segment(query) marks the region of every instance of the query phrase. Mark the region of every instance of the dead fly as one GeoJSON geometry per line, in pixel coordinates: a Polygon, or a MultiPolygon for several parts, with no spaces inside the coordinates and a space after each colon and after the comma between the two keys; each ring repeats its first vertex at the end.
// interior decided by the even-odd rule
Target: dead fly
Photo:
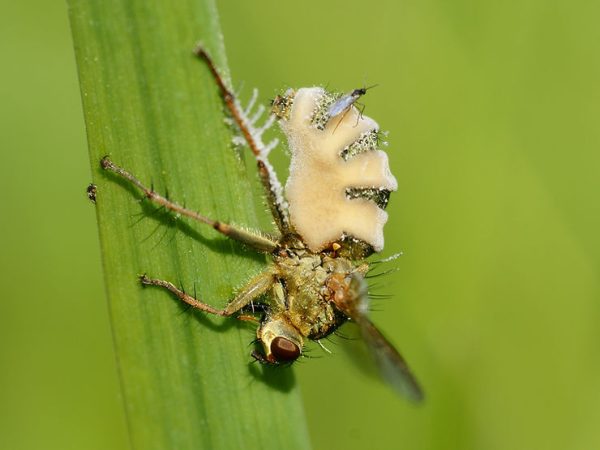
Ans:
{"type": "Polygon", "coordinates": [[[356,90],[342,99],[318,87],[289,90],[273,100],[271,115],[264,126],[255,126],[257,114],[250,118],[251,106],[244,109],[228,87],[205,50],[200,46],[195,53],[207,63],[231,116],[257,160],[258,170],[278,232],[276,236],[251,232],[210,218],[179,205],[160,195],[105,156],[101,166],[137,186],[150,201],[175,213],[209,225],[218,232],[272,258],[270,266],[238,291],[236,296],[221,310],[181,291],[171,282],[142,275],[140,279],[143,285],[159,286],[194,308],[216,315],[254,321],[258,324],[257,337],[264,352],[253,351],[252,357],[263,363],[276,365],[293,362],[302,355],[306,338],[318,342],[349,320],[357,324],[385,379],[399,392],[416,401],[422,400],[422,392],[401,355],[368,319],[368,294],[365,276],[369,270],[368,256],[383,249],[383,227],[388,218],[385,209],[390,192],[397,189],[397,183],[389,169],[387,154],[378,148],[379,130],[377,123],[359,112],[353,104],[367,89],[356,90]],[[285,189],[286,196],[266,156],[276,143],[263,144],[262,133],[274,120],[278,120],[288,140],[292,157],[289,176],[285,189]],[[328,120],[342,112],[344,116],[335,125],[328,120]],[[248,307],[256,303],[262,306],[259,311],[248,307]],[[331,131],[334,127],[340,131],[334,135],[331,131]]]}

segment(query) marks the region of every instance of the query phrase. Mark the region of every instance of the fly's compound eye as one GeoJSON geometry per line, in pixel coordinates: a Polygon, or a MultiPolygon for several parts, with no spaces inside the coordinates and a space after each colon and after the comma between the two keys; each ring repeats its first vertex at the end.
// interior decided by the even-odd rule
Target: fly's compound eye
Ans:
{"type": "Polygon", "coordinates": [[[299,357],[301,352],[299,347],[291,341],[283,337],[276,337],[271,343],[270,349],[272,354],[276,361],[281,362],[291,362],[295,360],[299,357]]]}

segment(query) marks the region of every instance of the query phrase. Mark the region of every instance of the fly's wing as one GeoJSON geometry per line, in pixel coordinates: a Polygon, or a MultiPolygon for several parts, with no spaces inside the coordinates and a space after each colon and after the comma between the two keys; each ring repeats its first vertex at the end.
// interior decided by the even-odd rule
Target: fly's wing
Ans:
{"type": "Polygon", "coordinates": [[[344,111],[354,103],[354,98],[350,95],[345,95],[339,99],[330,106],[328,110],[328,114],[329,118],[333,118],[340,114],[344,111]]]}
{"type": "Polygon", "coordinates": [[[368,318],[363,316],[357,321],[363,337],[373,355],[382,377],[396,392],[415,402],[422,402],[424,395],[417,381],[411,372],[405,360],[385,337],[372,323],[368,318]]]}
{"type": "Polygon", "coordinates": [[[363,278],[357,274],[353,274],[348,293],[348,297],[341,308],[360,328],[362,336],[375,360],[383,379],[398,393],[415,402],[423,401],[424,396],[423,392],[403,357],[367,317],[368,298],[367,285],[363,278]]]}

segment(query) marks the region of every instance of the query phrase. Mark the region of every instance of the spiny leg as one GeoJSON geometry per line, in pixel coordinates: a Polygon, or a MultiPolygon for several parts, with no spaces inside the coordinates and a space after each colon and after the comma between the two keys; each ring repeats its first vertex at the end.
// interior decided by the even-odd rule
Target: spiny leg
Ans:
{"type": "Polygon", "coordinates": [[[145,196],[153,202],[177,214],[183,215],[210,226],[222,234],[230,238],[241,242],[258,251],[268,253],[272,252],[276,247],[276,242],[268,237],[246,231],[231,225],[218,221],[209,218],[169,200],[143,184],[132,174],[114,163],[106,156],[101,161],[102,168],[112,172],[124,179],[128,181],[142,191],[145,196]]]}
{"type": "Polygon", "coordinates": [[[249,146],[257,161],[259,176],[267,194],[270,209],[277,226],[282,234],[286,234],[290,229],[287,206],[283,197],[281,185],[267,159],[267,155],[271,146],[262,144],[260,136],[271,122],[257,130],[252,125],[252,120],[247,118],[246,112],[250,110],[241,108],[234,94],[226,85],[215,64],[209,54],[202,46],[198,45],[194,52],[197,56],[205,61],[217,84],[226,105],[249,146]]]}
{"type": "Polygon", "coordinates": [[[158,286],[166,289],[169,291],[181,300],[192,307],[203,311],[209,313],[222,316],[227,316],[224,311],[215,308],[196,299],[178,288],[170,282],[164,280],[148,278],[145,274],[140,277],[140,282],[144,285],[158,286]]]}
{"type": "MultiPolygon", "coordinates": [[[[199,300],[195,297],[189,295],[182,290],[178,288],[171,282],[163,280],[150,278],[145,275],[140,276],[140,282],[144,285],[158,286],[166,289],[182,301],[195,308],[211,314],[219,315],[225,317],[231,316],[249,304],[255,299],[266,293],[272,286],[274,282],[274,275],[268,271],[260,274],[254,278],[237,292],[236,296],[228,303],[224,309],[217,309],[199,300]]],[[[238,317],[242,320],[250,320],[249,315],[242,315],[238,317]]]]}

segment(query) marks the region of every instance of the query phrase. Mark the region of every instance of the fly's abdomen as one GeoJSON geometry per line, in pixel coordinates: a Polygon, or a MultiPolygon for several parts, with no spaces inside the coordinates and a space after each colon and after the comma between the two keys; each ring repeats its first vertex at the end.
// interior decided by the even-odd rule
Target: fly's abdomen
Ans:
{"type": "Polygon", "coordinates": [[[384,246],[383,227],[387,220],[387,213],[383,210],[387,204],[390,192],[397,189],[397,183],[389,168],[387,154],[380,149],[380,136],[378,124],[370,118],[362,115],[352,104],[343,112],[333,117],[328,112],[338,97],[321,88],[315,87],[291,91],[279,99],[284,107],[280,115],[282,128],[288,137],[292,158],[286,189],[291,222],[311,250],[318,252],[347,234],[368,244],[376,251],[380,251],[384,246]]]}

